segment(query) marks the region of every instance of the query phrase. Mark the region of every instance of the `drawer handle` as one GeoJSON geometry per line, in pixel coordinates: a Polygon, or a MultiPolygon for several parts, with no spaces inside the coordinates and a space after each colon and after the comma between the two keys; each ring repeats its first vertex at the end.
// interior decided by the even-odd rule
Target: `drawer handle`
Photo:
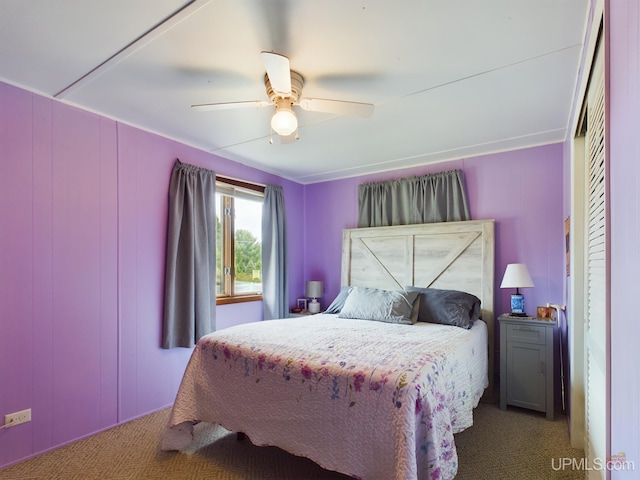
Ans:
{"type": "Polygon", "coordinates": [[[529,327],[523,327],[519,326],[514,329],[520,331],[525,331],[536,332],[537,330],[537,329],[529,327]]]}
{"type": "Polygon", "coordinates": [[[545,366],[544,362],[540,362],[540,374],[543,375],[545,374],[545,366]]]}

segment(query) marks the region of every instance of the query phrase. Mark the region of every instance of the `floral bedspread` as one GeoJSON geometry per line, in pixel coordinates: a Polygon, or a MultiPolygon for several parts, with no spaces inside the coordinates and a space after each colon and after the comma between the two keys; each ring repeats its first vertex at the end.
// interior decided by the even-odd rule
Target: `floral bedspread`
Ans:
{"type": "Polygon", "coordinates": [[[487,326],[479,320],[471,330],[432,324],[398,325],[372,321],[345,319],[322,314],[308,317],[258,322],[225,329],[202,338],[195,348],[182,381],[163,440],[164,450],[185,448],[192,440],[193,424],[201,421],[220,424],[231,431],[243,431],[256,445],[275,445],[297,455],[308,457],[326,469],[338,471],[358,479],[403,480],[452,479],[457,471],[458,463],[453,434],[473,425],[472,412],[487,385],[487,326]]]}

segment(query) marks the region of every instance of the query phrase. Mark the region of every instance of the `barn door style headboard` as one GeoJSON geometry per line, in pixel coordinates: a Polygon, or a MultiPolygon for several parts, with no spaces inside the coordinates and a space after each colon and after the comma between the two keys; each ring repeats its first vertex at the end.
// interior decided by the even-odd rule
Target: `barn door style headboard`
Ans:
{"type": "Polygon", "coordinates": [[[488,327],[488,358],[489,386],[484,396],[493,396],[494,365],[494,220],[469,221],[349,229],[343,230],[341,285],[371,287],[392,290],[402,290],[406,286],[426,287],[464,291],[475,295],[481,300],[482,316],[488,327]]]}

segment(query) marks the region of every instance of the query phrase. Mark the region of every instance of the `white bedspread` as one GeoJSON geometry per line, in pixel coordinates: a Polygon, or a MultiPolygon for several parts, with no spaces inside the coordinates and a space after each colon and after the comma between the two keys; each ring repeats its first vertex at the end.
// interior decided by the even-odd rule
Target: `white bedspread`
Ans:
{"type": "Polygon", "coordinates": [[[201,339],[195,349],[185,372],[163,439],[163,450],[181,450],[192,442],[193,424],[201,421],[220,424],[229,430],[245,432],[254,444],[278,446],[294,454],[308,457],[323,467],[360,479],[379,480],[449,479],[455,476],[458,464],[453,434],[473,425],[472,412],[487,385],[487,333],[485,324],[478,320],[471,330],[431,324],[399,325],[372,321],[344,319],[331,315],[321,314],[308,317],[267,321],[241,325],[216,332],[201,339]]]}

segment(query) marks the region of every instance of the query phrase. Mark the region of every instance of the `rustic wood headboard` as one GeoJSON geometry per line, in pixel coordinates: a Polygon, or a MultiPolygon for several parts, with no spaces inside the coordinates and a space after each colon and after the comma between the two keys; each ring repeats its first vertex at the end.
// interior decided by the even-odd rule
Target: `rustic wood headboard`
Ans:
{"type": "Polygon", "coordinates": [[[492,395],[494,377],[494,220],[469,221],[349,229],[343,230],[341,285],[372,287],[391,290],[402,290],[406,285],[458,290],[474,294],[481,300],[482,316],[488,327],[488,360],[489,386],[485,394],[492,395]]]}

